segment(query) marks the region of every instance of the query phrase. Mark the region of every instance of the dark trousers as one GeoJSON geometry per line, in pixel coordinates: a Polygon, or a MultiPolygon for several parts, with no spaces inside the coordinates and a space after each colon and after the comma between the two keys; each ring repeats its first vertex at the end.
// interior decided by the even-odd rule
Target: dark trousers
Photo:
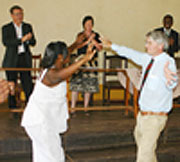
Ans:
{"type": "MultiPolygon", "coordinates": [[[[30,71],[6,71],[6,76],[8,81],[12,81],[16,83],[17,82],[18,74],[20,74],[20,79],[22,86],[23,89],[25,93],[26,97],[26,102],[28,101],[29,97],[30,96],[32,92],[33,86],[32,80],[31,73],[30,71]]],[[[18,55],[18,59],[17,68],[23,68],[27,67],[27,65],[25,57],[25,53],[18,55]]],[[[16,101],[15,96],[13,96],[9,95],[8,100],[8,104],[9,108],[16,108],[16,101]]]]}

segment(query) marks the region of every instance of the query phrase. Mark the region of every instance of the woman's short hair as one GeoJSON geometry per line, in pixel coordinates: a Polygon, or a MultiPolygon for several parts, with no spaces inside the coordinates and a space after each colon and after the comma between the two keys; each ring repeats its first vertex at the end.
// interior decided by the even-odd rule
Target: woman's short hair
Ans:
{"type": "Polygon", "coordinates": [[[146,36],[146,37],[150,37],[159,44],[163,44],[164,45],[164,49],[162,50],[167,51],[169,47],[169,40],[167,36],[161,31],[151,31],[147,33],[146,36]]]}
{"type": "Polygon", "coordinates": [[[86,22],[90,20],[92,21],[92,25],[94,25],[94,21],[93,17],[88,15],[89,16],[85,16],[83,19],[82,24],[84,28],[86,22]]]}
{"type": "Polygon", "coordinates": [[[52,42],[48,44],[45,50],[44,56],[41,62],[41,67],[45,68],[49,68],[53,66],[54,65],[57,58],[59,54],[63,55],[63,59],[65,59],[67,57],[68,53],[67,45],[63,42],[58,41],[56,42],[52,42]]]}

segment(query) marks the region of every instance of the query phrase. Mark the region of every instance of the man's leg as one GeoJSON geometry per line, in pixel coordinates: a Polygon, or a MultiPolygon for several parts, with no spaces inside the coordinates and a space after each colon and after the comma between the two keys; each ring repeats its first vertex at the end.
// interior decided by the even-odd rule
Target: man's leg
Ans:
{"type": "MultiPolygon", "coordinates": [[[[26,96],[26,103],[28,100],[30,95],[31,95],[33,87],[31,72],[32,71],[20,71],[20,78],[22,86],[26,96]]],[[[27,67],[26,58],[25,59],[26,52],[25,54],[19,55],[18,58],[18,68],[25,68],[27,67]]]]}
{"type": "Polygon", "coordinates": [[[26,101],[27,103],[32,92],[33,86],[31,74],[31,72],[27,71],[23,71],[21,72],[20,73],[20,78],[22,86],[26,96],[26,101]]]}
{"type": "Polygon", "coordinates": [[[139,146],[139,142],[142,136],[140,126],[140,121],[139,123],[140,117],[140,113],[138,113],[136,121],[136,125],[134,131],[134,136],[137,147],[139,146]]]}
{"type": "Polygon", "coordinates": [[[164,128],[167,120],[167,116],[151,115],[147,115],[143,116],[140,114],[138,115],[137,124],[135,130],[135,137],[137,144],[138,149],[137,154],[137,162],[157,162],[155,151],[157,146],[157,141],[159,137],[161,132],[164,128]]]}

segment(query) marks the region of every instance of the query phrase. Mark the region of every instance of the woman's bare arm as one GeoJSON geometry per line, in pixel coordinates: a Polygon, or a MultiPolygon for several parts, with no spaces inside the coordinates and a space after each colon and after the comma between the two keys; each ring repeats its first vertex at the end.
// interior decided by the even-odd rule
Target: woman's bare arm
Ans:
{"type": "Polygon", "coordinates": [[[96,47],[98,51],[102,50],[102,48],[103,48],[101,44],[99,43],[94,39],[93,38],[92,42],[95,47],[96,47]]]}
{"type": "Polygon", "coordinates": [[[92,51],[93,45],[94,44],[90,44],[87,51],[86,55],[80,60],[69,66],[65,68],[59,69],[61,70],[57,69],[50,69],[47,74],[45,78],[45,84],[46,82],[48,86],[53,86],[57,84],[63,80],[66,80],[68,78],[74,73],[85,63],[92,59],[94,55],[96,52],[96,50],[92,51]]]}
{"type": "Polygon", "coordinates": [[[72,53],[76,48],[77,50],[82,43],[83,43],[84,39],[84,35],[83,34],[79,34],[76,39],[75,42],[68,47],[68,56],[67,57],[64,61],[64,63],[68,63],[70,61],[70,57],[72,53]]]}

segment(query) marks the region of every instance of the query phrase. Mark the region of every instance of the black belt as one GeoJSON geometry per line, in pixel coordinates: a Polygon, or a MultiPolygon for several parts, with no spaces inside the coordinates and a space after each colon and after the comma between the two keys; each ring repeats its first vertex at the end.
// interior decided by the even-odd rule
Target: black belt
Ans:
{"type": "Polygon", "coordinates": [[[21,52],[23,53],[18,53],[18,56],[25,55],[25,52],[21,52]]]}

